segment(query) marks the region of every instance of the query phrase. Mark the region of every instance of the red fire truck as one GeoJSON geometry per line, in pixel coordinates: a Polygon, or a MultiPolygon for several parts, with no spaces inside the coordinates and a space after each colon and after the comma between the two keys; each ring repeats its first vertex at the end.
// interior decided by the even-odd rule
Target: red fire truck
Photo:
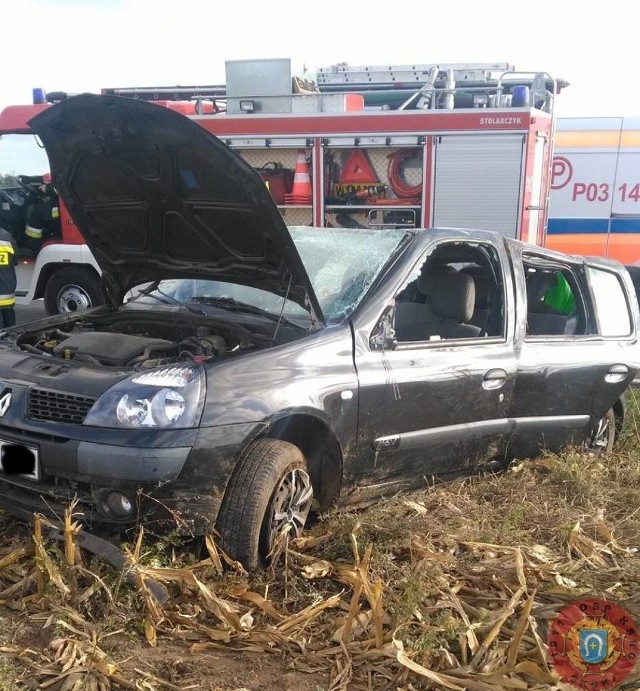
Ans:
{"type": "MultiPolygon", "coordinates": [[[[544,73],[519,73],[507,63],[357,67],[338,65],[320,69],[311,81],[293,76],[289,59],[227,61],[225,86],[124,89],[104,89],[102,93],[151,100],[185,114],[222,139],[263,175],[287,225],[350,227],[415,227],[450,226],[493,230],[534,243],[544,244],[550,183],[555,97],[566,84],[544,73]],[[293,192],[294,178],[310,181],[293,192]]],[[[48,238],[35,257],[25,258],[19,267],[18,302],[44,297],[47,313],[71,311],[102,303],[98,267],[61,202],[61,237],[48,238]]],[[[15,212],[12,201],[20,202],[14,173],[45,173],[48,164],[28,126],[30,118],[67,94],[36,91],[35,104],[9,107],[0,112],[0,183],[15,200],[2,201],[4,212],[15,212]],[[25,140],[39,156],[37,162],[22,150],[19,156],[25,171],[3,154],[25,140]]]]}

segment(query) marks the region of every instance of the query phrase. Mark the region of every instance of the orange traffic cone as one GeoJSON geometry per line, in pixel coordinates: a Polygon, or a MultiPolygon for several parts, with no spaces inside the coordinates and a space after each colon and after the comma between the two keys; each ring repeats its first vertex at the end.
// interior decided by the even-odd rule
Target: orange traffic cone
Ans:
{"type": "Polygon", "coordinates": [[[295,205],[307,205],[311,204],[312,194],[312,190],[309,169],[304,151],[299,151],[298,153],[296,165],[294,173],[294,179],[291,193],[285,195],[285,203],[295,205]]]}

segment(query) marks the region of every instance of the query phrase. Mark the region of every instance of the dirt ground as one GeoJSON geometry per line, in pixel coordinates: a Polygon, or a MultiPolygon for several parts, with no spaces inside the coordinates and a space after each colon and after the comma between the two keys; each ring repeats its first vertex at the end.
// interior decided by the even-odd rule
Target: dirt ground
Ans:
{"type": "MultiPolygon", "coordinates": [[[[144,642],[116,635],[102,650],[111,658],[117,661],[124,677],[137,678],[140,688],[175,689],[197,689],[203,691],[318,691],[329,688],[329,673],[305,673],[295,671],[287,654],[277,651],[272,653],[235,651],[223,648],[200,653],[191,653],[189,643],[177,643],[169,639],[159,641],[157,648],[153,648],[144,642]]],[[[2,608],[0,615],[5,632],[2,636],[2,645],[11,649],[48,651],[54,638],[22,614],[17,614],[2,608]]],[[[53,674],[47,679],[38,672],[32,674],[11,656],[5,655],[0,661],[0,691],[7,691],[27,688],[31,689],[46,688],[40,684],[56,679],[53,674]]],[[[52,691],[61,691],[68,676],[46,687],[52,691]]],[[[85,688],[83,679],[77,690],[85,688]]],[[[127,688],[114,683],[113,688],[127,688]]]]}
{"type": "MultiPolygon", "coordinates": [[[[547,648],[547,630],[561,609],[581,598],[596,597],[620,604],[640,624],[640,428],[636,409],[617,453],[597,457],[575,451],[514,463],[506,472],[464,478],[384,500],[367,509],[321,516],[302,538],[286,546],[268,571],[249,575],[218,552],[212,536],[204,557],[172,537],[155,541],[141,533],[135,542],[121,545],[129,564],[126,575],[77,547],[78,527],[71,510],[66,518],[65,542],[48,540],[46,525],[27,526],[0,516],[0,691],[109,691],[129,688],[143,691],[232,690],[301,691],[453,689],[475,691],[563,689],[547,648]],[[154,598],[151,581],[165,589],[164,602],[154,598]]],[[[629,675],[624,689],[640,689],[640,670],[629,675]]]]}

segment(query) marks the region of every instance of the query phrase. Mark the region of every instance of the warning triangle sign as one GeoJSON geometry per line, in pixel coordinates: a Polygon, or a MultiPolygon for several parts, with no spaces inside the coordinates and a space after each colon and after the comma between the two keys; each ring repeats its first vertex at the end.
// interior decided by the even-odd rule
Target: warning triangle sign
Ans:
{"type": "Polygon", "coordinates": [[[374,184],[379,182],[377,175],[370,162],[365,151],[355,149],[350,152],[342,168],[339,181],[339,184],[374,184]]]}

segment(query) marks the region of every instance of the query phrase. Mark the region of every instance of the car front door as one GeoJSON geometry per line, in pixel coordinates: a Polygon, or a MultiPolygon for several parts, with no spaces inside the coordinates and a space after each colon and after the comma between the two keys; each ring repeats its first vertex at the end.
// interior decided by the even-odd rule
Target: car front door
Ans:
{"type": "Polygon", "coordinates": [[[358,477],[353,478],[356,485],[383,486],[387,483],[416,484],[435,474],[459,471],[499,455],[509,432],[508,412],[515,383],[515,359],[513,349],[513,288],[503,270],[506,255],[502,244],[451,242],[435,243],[417,262],[414,269],[433,263],[447,264],[450,274],[434,286],[451,289],[456,281],[450,275],[472,268],[486,276],[493,282],[491,308],[495,316],[489,331],[458,321],[455,307],[437,305],[442,296],[430,295],[425,303],[400,304],[401,296],[412,294],[410,275],[395,294],[396,302],[381,312],[372,329],[370,323],[354,324],[356,339],[355,359],[360,390],[358,445],[359,449],[358,477]],[[390,326],[398,330],[398,341],[390,347],[383,336],[390,326]],[[421,331],[419,319],[427,313],[433,323],[434,311],[436,324],[421,331]],[[410,316],[411,324],[400,324],[401,314],[410,316]],[[447,328],[448,316],[454,317],[451,328],[447,328]]]}

